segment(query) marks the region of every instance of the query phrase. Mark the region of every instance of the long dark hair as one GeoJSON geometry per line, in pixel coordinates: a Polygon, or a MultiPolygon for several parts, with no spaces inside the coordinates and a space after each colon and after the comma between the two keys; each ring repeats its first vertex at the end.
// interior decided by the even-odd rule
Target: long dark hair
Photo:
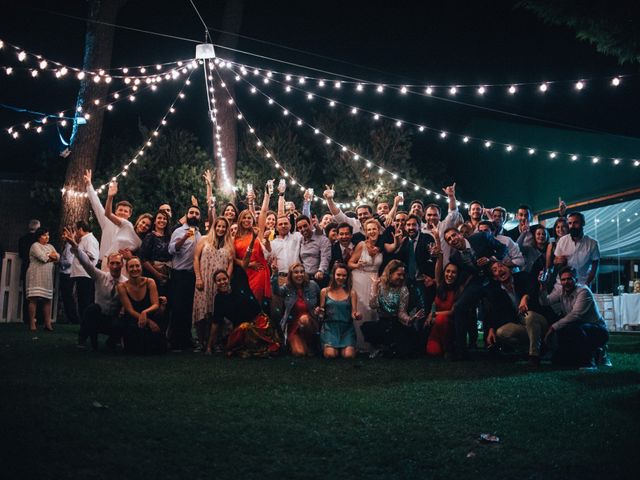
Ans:
{"type": "Polygon", "coordinates": [[[352,284],[352,280],[350,272],[347,266],[343,263],[339,262],[335,262],[332,268],[328,288],[329,286],[329,290],[334,290],[338,288],[343,288],[349,293],[351,290],[352,284]],[[335,280],[335,273],[338,269],[345,269],[347,272],[347,279],[345,285],[339,286],[335,280]]]}
{"type": "Polygon", "coordinates": [[[440,274],[438,281],[438,285],[436,290],[436,294],[439,299],[445,300],[449,291],[457,292],[459,290],[461,281],[460,270],[456,264],[450,262],[445,265],[440,274]],[[450,285],[446,284],[445,279],[445,270],[450,264],[456,267],[458,273],[456,279],[454,283],[450,285]]]}

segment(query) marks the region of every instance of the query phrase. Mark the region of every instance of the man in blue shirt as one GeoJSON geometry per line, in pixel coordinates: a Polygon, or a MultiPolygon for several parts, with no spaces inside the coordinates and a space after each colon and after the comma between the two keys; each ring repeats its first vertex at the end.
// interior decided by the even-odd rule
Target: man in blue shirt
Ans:
{"type": "Polygon", "coordinates": [[[177,350],[187,349],[193,347],[191,332],[193,300],[195,285],[195,277],[193,266],[195,248],[201,237],[199,230],[200,211],[197,206],[191,205],[188,210],[186,216],[186,223],[175,230],[172,235],[168,248],[169,252],[172,256],[172,266],[169,287],[169,304],[171,311],[170,343],[172,349],[177,350]]]}

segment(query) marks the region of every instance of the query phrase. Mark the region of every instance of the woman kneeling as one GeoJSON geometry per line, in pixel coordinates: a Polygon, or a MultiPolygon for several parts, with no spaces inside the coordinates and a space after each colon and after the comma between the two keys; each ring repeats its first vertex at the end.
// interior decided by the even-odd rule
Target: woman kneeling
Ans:
{"type": "Polygon", "coordinates": [[[329,286],[321,290],[319,312],[318,318],[323,319],[320,335],[320,339],[323,349],[324,358],[335,358],[341,355],[344,358],[355,358],[356,334],[353,321],[359,318],[357,310],[357,293],[351,289],[348,269],[344,264],[336,263],[332,271],[329,286]]]}
{"type": "Polygon", "coordinates": [[[127,273],[129,280],[117,286],[119,296],[125,312],[123,320],[122,330],[125,351],[132,353],[164,353],[167,347],[165,333],[158,316],[159,303],[157,287],[153,279],[142,276],[142,266],[139,257],[133,257],[127,261],[127,273]]]}

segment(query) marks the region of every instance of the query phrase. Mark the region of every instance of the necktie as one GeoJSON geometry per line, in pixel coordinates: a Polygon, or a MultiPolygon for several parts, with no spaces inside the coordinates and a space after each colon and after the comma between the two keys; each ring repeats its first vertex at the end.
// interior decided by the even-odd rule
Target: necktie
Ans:
{"type": "Polygon", "coordinates": [[[409,240],[409,252],[407,270],[408,277],[410,280],[414,280],[416,276],[416,258],[414,244],[415,246],[415,240],[411,238],[409,240]]]}
{"type": "Polygon", "coordinates": [[[116,294],[116,288],[117,284],[116,280],[112,277],[111,276],[110,283],[111,287],[110,291],[110,295],[112,299],[115,298],[116,294]]]}
{"type": "Polygon", "coordinates": [[[349,260],[352,253],[351,249],[348,247],[346,247],[343,252],[343,259],[344,263],[347,263],[349,260]]]}

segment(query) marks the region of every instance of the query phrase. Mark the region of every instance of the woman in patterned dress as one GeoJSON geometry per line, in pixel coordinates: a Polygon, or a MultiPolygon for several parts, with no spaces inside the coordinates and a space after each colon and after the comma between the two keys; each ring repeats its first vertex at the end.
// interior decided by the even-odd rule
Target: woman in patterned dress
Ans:
{"type": "Polygon", "coordinates": [[[59,255],[53,246],[49,244],[49,230],[41,226],[35,233],[37,240],[31,247],[29,254],[30,262],[26,275],[26,296],[28,300],[28,307],[30,330],[35,332],[36,328],[36,311],[38,302],[42,304],[45,328],[48,332],[53,330],[51,323],[51,301],[53,294],[54,265],[59,259],[59,255]]]}
{"type": "Polygon", "coordinates": [[[195,326],[199,344],[203,348],[207,343],[207,333],[210,328],[209,324],[213,313],[214,301],[216,293],[216,288],[213,279],[213,273],[219,270],[225,270],[231,276],[233,269],[234,247],[232,238],[230,234],[229,221],[224,217],[218,217],[214,222],[207,235],[201,238],[196,247],[194,254],[194,270],[196,278],[192,319],[195,326]]]}

